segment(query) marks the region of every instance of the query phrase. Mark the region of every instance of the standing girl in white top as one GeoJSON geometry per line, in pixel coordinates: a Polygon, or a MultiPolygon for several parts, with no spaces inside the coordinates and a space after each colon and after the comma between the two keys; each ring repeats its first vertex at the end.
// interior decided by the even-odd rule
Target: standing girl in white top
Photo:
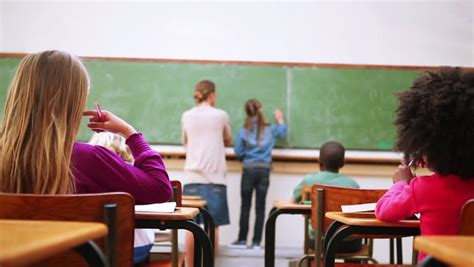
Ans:
{"type": "MultiPolygon", "coordinates": [[[[190,195],[199,196],[207,201],[208,210],[215,222],[215,255],[217,255],[218,241],[218,226],[229,224],[229,214],[227,201],[226,184],[226,178],[227,170],[224,147],[231,145],[231,133],[228,114],[224,111],[213,107],[216,100],[215,84],[210,81],[205,80],[200,82],[196,85],[194,96],[197,106],[183,113],[181,122],[182,124],[182,141],[185,147],[186,153],[186,160],[184,170],[184,182],[183,195],[190,195]]],[[[193,266],[193,261],[194,241],[192,235],[188,232],[186,240],[186,266],[193,266]]]]}

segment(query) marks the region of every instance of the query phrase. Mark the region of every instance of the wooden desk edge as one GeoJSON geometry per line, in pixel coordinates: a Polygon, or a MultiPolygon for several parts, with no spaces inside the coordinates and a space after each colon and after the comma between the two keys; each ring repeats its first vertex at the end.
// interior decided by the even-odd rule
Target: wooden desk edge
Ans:
{"type": "MultiPolygon", "coordinates": [[[[334,220],[341,222],[347,225],[356,226],[371,226],[394,227],[419,227],[419,220],[403,220],[396,222],[392,222],[382,221],[374,217],[375,218],[361,218],[353,217],[349,218],[344,215],[349,214],[356,215],[357,213],[330,212],[326,212],[325,217],[334,220]]],[[[362,212],[359,214],[375,214],[372,212],[362,212]]]]}
{"type": "Polygon", "coordinates": [[[14,266],[27,265],[47,258],[63,251],[66,251],[85,243],[103,237],[108,234],[108,229],[105,224],[97,222],[61,221],[29,220],[0,220],[6,222],[7,221],[16,225],[26,222],[40,223],[41,225],[50,224],[52,228],[60,224],[64,225],[65,223],[68,228],[76,228],[81,225],[82,229],[75,229],[75,231],[71,231],[67,230],[68,235],[68,239],[61,239],[51,244],[52,240],[58,239],[57,235],[53,235],[46,243],[46,246],[26,247],[22,245],[23,251],[20,251],[20,255],[10,254],[3,252],[0,258],[0,266],[14,266]],[[21,255],[21,254],[27,253],[27,255],[21,255]],[[30,251],[25,250],[27,247],[30,251]]]}
{"type": "Polygon", "coordinates": [[[172,213],[167,213],[145,212],[135,212],[135,219],[155,220],[172,221],[190,220],[199,214],[199,209],[191,207],[180,207],[172,213]]]}
{"type": "Polygon", "coordinates": [[[309,204],[301,204],[291,201],[279,200],[275,200],[273,203],[273,207],[280,209],[292,209],[305,210],[309,210],[311,209],[311,205],[309,204]]]}
{"type": "Polygon", "coordinates": [[[462,266],[474,266],[474,257],[471,253],[469,257],[465,257],[462,252],[459,252],[458,248],[450,248],[443,245],[435,244],[431,243],[434,241],[454,239],[470,239],[474,244],[474,236],[419,236],[415,238],[414,243],[414,247],[416,250],[424,252],[441,261],[451,265],[462,266]]]}

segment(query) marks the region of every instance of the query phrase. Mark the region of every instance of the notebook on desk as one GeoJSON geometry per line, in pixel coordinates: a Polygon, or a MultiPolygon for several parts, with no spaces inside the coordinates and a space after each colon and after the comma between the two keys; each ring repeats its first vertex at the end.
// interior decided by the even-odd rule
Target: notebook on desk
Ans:
{"type": "Polygon", "coordinates": [[[341,205],[341,208],[342,212],[346,213],[353,212],[366,212],[375,211],[376,203],[363,203],[365,204],[347,205],[341,205]]]}
{"type": "Polygon", "coordinates": [[[144,212],[163,213],[171,213],[175,211],[176,207],[176,202],[167,202],[163,203],[154,204],[142,205],[135,205],[135,211],[138,212],[144,212]]]}

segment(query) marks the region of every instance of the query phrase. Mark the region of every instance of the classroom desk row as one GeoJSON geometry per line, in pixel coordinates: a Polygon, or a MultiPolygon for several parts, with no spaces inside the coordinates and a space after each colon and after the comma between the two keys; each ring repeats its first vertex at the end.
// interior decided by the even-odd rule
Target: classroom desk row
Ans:
{"type": "MultiPolygon", "coordinates": [[[[397,222],[386,222],[376,219],[374,212],[345,213],[339,212],[327,212],[325,216],[333,220],[333,222],[326,232],[323,247],[324,254],[323,259],[323,266],[328,267],[333,267],[336,249],[339,242],[349,235],[370,236],[380,238],[389,238],[405,236],[415,236],[414,247],[417,251],[422,251],[429,255],[436,261],[447,265],[462,266],[474,266],[474,236],[420,236],[419,220],[404,220],[397,222]]],[[[275,232],[276,220],[278,216],[283,214],[298,215],[311,215],[311,205],[293,203],[286,201],[275,201],[266,224],[265,247],[265,267],[273,267],[275,260],[275,232]]]]}
{"type": "MultiPolygon", "coordinates": [[[[393,223],[384,222],[376,219],[374,213],[355,213],[327,212],[326,216],[334,221],[328,229],[324,241],[323,249],[324,253],[323,260],[323,266],[328,267],[334,266],[335,251],[339,241],[350,235],[356,234],[390,238],[405,236],[415,236],[420,234],[419,229],[419,220],[409,220],[393,223]]],[[[278,216],[283,214],[300,215],[311,215],[311,205],[300,204],[282,201],[276,201],[266,223],[265,236],[265,267],[274,267],[275,261],[275,234],[276,220],[278,216]]]]}
{"type": "MultiPolygon", "coordinates": [[[[30,264],[47,258],[60,252],[72,249],[79,253],[92,266],[109,266],[102,251],[93,241],[106,235],[108,230],[104,224],[98,223],[26,220],[0,220],[0,266],[14,266],[30,264]]],[[[193,234],[195,242],[194,266],[214,266],[213,243],[207,233],[213,233],[214,225],[212,218],[203,207],[208,203],[201,200],[194,200],[183,203],[183,207],[179,207],[172,213],[135,212],[135,228],[148,228],[164,230],[171,229],[187,229],[193,234]],[[207,232],[191,220],[199,214],[201,210],[208,215],[206,219],[208,227],[207,232]],[[186,205],[195,207],[184,207],[186,205]]]]}

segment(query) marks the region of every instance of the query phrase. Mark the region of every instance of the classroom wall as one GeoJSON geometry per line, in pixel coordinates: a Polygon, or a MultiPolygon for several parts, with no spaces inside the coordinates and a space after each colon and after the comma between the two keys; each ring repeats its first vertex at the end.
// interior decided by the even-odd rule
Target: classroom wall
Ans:
{"type": "Polygon", "coordinates": [[[469,1],[317,1],[293,3],[289,2],[272,3],[268,2],[253,3],[249,2],[226,3],[208,2],[158,2],[148,1],[137,3],[129,3],[110,1],[95,3],[91,1],[70,2],[48,1],[18,1],[6,0],[0,13],[4,24],[2,31],[3,41],[0,47],[3,51],[29,52],[54,48],[68,50],[80,55],[94,56],[147,57],[185,59],[198,59],[343,63],[397,65],[451,65],[474,66],[473,2],[469,1]]]}
{"type": "MultiPolygon", "coordinates": [[[[268,2],[261,3],[161,2],[121,3],[111,1],[96,3],[90,1],[70,2],[46,1],[0,1],[0,52],[31,52],[48,49],[62,49],[84,56],[142,57],[153,58],[231,60],[366,64],[399,65],[445,65],[474,66],[473,1],[348,1],[326,2],[320,1],[295,3],[287,2],[274,3],[268,2]]],[[[232,225],[222,227],[221,244],[227,244],[235,240],[238,229],[240,172],[230,172],[228,190],[232,225]]],[[[301,247],[304,237],[281,229],[303,229],[303,221],[291,216],[284,216],[278,219],[276,246],[301,247]]],[[[267,215],[273,200],[289,198],[290,194],[288,190],[296,185],[301,177],[297,175],[273,173],[267,200],[267,215]]],[[[370,178],[358,177],[357,181],[365,188],[388,188],[391,183],[390,178],[370,178]]],[[[375,250],[376,258],[387,263],[387,243],[377,243],[375,250]]],[[[410,253],[407,239],[404,247],[405,262],[409,262],[410,253]]],[[[182,177],[182,171],[171,170],[171,177],[182,177]]]]}

